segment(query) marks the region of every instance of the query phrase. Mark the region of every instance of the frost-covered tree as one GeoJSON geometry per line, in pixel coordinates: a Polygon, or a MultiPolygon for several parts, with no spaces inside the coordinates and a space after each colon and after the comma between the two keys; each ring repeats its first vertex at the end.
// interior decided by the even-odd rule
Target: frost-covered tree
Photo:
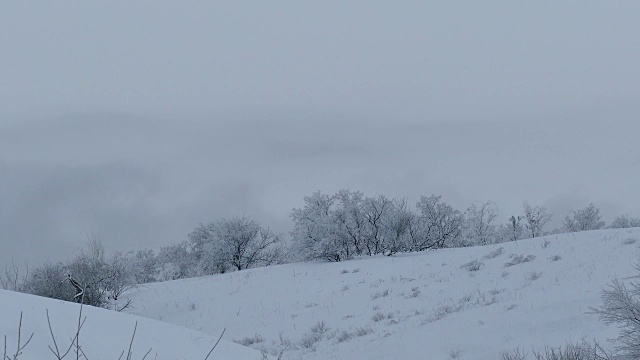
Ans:
{"type": "Polygon", "coordinates": [[[266,266],[280,262],[283,256],[283,250],[281,246],[281,238],[270,230],[261,226],[257,221],[246,217],[236,217],[215,222],[205,225],[200,225],[190,236],[194,249],[198,246],[202,246],[199,262],[205,271],[209,271],[212,266],[222,273],[228,269],[241,270],[261,266],[266,266]]]}
{"type": "Polygon", "coordinates": [[[133,282],[136,284],[143,284],[156,281],[157,265],[156,257],[153,250],[149,249],[144,249],[136,252],[131,256],[129,260],[131,264],[131,271],[133,278],[133,282]]]}
{"type": "Polygon", "coordinates": [[[307,260],[320,259],[330,261],[340,261],[350,259],[353,255],[352,242],[346,240],[337,226],[333,210],[335,197],[324,194],[318,191],[304,198],[304,207],[293,209],[291,216],[294,226],[291,234],[295,250],[299,253],[301,258],[307,260]]]}
{"type": "Polygon", "coordinates": [[[90,236],[86,245],[80,252],[67,266],[68,274],[67,273],[68,282],[67,286],[71,286],[76,288],[76,296],[78,291],[74,281],[82,287],[83,296],[79,299],[70,299],[74,301],[80,300],[85,304],[101,307],[106,306],[108,299],[108,294],[110,290],[109,284],[115,276],[106,259],[103,245],[100,239],[95,236],[90,236]]]}
{"type": "Polygon", "coordinates": [[[480,202],[479,201],[473,203],[467,210],[465,214],[465,234],[467,245],[484,245],[493,243],[497,241],[497,227],[495,224],[498,212],[496,204],[492,201],[480,202]]]}
{"type": "Polygon", "coordinates": [[[609,228],[623,228],[640,227],[640,219],[638,218],[634,218],[630,217],[627,215],[622,215],[617,217],[616,217],[609,226],[609,228]]]}
{"type": "Polygon", "coordinates": [[[199,275],[196,265],[195,259],[189,247],[189,243],[185,242],[180,242],[182,243],[172,244],[167,246],[161,247],[156,258],[157,274],[157,281],[163,281],[187,278],[199,275]]]}
{"type": "MultiPolygon", "coordinates": [[[[607,324],[617,324],[620,330],[617,340],[620,359],[640,359],[640,283],[633,281],[627,285],[623,280],[615,279],[607,289],[603,290],[602,297],[602,307],[593,310],[607,324]]],[[[635,269],[640,270],[637,265],[635,269]]]]}
{"type": "Polygon", "coordinates": [[[384,253],[390,255],[400,251],[405,251],[410,249],[410,229],[415,216],[408,207],[406,200],[402,199],[395,199],[389,205],[387,215],[383,219],[383,235],[384,253]]]}
{"type": "Polygon", "coordinates": [[[504,234],[503,238],[507,241],[515,241],[523,238],[524,232],[524,227],[521,222],[522,218],[521,216],[512,215],[508,220],[507,224],[502,227],[502,233],[504,234]]]}
{"type": "Polygon", "coordinates": [[[524,211],[525,227],[529,235],[533,238],[537,237],[542,235],[545,225],[551,220],[552,214],[548,213],[545,207],[538,206],[532,207],[525,201],[523,204],[524,211]]]}
{"type": "Polygon", "coordinates": [[[107,277],[105,281],[105,286],[108,293],[108,299],[113,300],[118,300],[121,295],[126,291],[136,285],[135,278],[133,271],[133,267],[134,263],[132,254],[128,254],[117,252],[107,260],[107,277]]]}
{"type": "Polygon", "coordinates": [[[411,225],[411,250],[416,251],[421,251],[433,248],[438,248],[455,245],[461,237],[464,219],[464,215],[459,211],[447,204],[441,201],[441,196],[432,195],[428,197],[422,196],[416,207],[419,213],[414,219],[411,225]]]}
{"type": "Polygon", "coordinates": [[[568,232],[573,232],[602,229],[607,224],[602,219],[600,215],[600,210],[591,203],[585,208],[574,211],[571,217],[566,216],[563,222],[563,226],[568,232]]]}
{"type": "Polygon", "coordinates": [[[348,251],[350,256],[355,255],[362,255],[368,247],[371,239],[367,237],[367,228],[369,224],[365,216],[365,199],[363,194],[357,191],[341,190],[331,198],[335,199],[329,214],[329,219],[334,221],[336,230],[336,234],[340,239],[339,241],[346,244],[350,244],[348,251]]]}
{"type": "Polygon", "coordinates": [[[23,287],[23,291],[30,294],[66,301],[71,301],[75,294],[74,289],[67,284],[67,278],[68,270],[66,265],[60,261],[56,263],[46,263],[33,269],[25,281],[23,287]]]}
{"type": "Polygon", "coordinates": [[[122,289],[128,275],[124,273],[117,273],[115,266],[111,266],[105,257],[101,241],[96,236],[91,236],[85,248],[81,249],[80,253],[68,262],[48,263],[36,268],[31,272],[24,285],[24,291],[33,294],[68,301],[81,302],[85,304],[104,308],[108,303],[108,297],[112,290],[118,292],[122,289]]]}

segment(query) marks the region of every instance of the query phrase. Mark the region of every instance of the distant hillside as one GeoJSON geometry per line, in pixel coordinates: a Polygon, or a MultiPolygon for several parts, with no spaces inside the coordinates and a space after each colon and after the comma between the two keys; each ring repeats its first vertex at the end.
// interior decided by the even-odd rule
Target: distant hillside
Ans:
{"type": "MultiPolygon", "coordinates": [[[[607,346],[606,339],[618,334],[615,326],[606,326],[595,316],[587,313],[591,307],[599,306],[601,290],[613,278],[633,275],[640,238],[640,228],[564,234],[481,247],[445,249],[427,252],[370,257],[337,263],[318,262],[290,264],[212,276],[145,285],[128,294],[134,303],[133,313],[206,333],[214,336],[226,328],[229,339],[275,354],[285,349],[283,359],[455,359],[496,360],[501,351],[520,347],[526,349],[563,345],[568,341],[597,340],[607,346]]],[[[123,343],[129,330],[119,335],[123,343]]]]}

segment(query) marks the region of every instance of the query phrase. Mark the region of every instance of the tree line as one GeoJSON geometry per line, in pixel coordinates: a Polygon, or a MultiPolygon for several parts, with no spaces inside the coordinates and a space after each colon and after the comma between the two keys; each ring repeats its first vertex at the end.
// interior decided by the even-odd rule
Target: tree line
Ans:
{"type": "Polygon", "coordinates": [[[640,219],[619,215],[609,226],[602,219],[599,209],[592,204],[574,211],[563,219],[562,228],[547,230],[552,215],[546,208],[523,202],[522,213],[513,215],[499,223],[498,207],[493,201],[474,202],[464,211],[456,209],[437,195],[422,196],[412,208],[405,199],[393,199],[382,195],[371,197],[357,191],[341,190],[334,194],[325,194],[318,191],[304,198],[303,207],[292,209],[291,218],[294,227],[288,236],[275,233],[250,217],[236,217],[221,219],[196,226],[184,241],[161,247],[158,251],[147,249],[126,253],[117,252],[107,257],[98,237],[90,236],[86,247],[71,260],[44,264],[31,271],[27,268],[21,275],[17,265],[11,264],[0,277],[0,285],[4,288],[69,301],[80,301],[87,304],[121,310],[130,304],[118,304],[121,293],[138,284],[217,274],[297,261],[345,261],[357,256],[390,255],[400,252],[414,252],[450,247],[462,247],[484,245],[537,237],[549,234],[612,228],[640,227],[640,219]]]}

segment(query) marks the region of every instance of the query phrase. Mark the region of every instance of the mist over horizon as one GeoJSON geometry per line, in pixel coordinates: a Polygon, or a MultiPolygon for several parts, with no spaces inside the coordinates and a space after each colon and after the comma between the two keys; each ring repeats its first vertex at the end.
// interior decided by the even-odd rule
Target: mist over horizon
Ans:
{"type": "Polygon", "coordinates": [[[475,201],[493,200],[499,208],[498,224],[521,212],[523,201],[547,207],[554,215],[551,227],[559,226],[564,216],[593,202],[607,221],[624,214],[640,217],[638,194],[640,81],[637,13],[640,3],[626,0],[612,5],[590,0],[578,6],[545,1],[533,5],[495,2],[461,5],[410,1],[404,4],[328,1],[320,4],[247,2],[241,4],[181,3],[143,1],[110,3],[6,4],[0,16],[0,67],[3,71],[0,96],[0,267],[11,261],[37,263],[68,258],[83,244],[88,233],[101,237],[108,252],[154,248],[185,240],[194,226],[222,218],[247,215],[280,233],[289,233],[291,208],[303,206],[303,198],[317,190],[331,194],[343,188],[408,200],[412,207],[421,195],[437,194],[461,211],[475,201]]]}

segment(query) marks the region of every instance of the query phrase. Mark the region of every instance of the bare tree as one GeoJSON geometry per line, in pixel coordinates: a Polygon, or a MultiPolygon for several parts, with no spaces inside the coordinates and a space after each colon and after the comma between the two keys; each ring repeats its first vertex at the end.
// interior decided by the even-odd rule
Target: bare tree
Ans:
{"type": "Polygon", "coordinates": [[[523,204],[524,212],[524,217],[526,221],[525,227],[533,239],[543,234],[543,231],[546,224],[551,220],[552,214],[548,213],[546,208],[538,206],[532,207],[525,201],[523,204]]]}
{"type": "Polygon", "coordinates": [[[12,259],[11,263],[5,266],[4,274],[0,274],[0,286],[2,289],[14,291],[18,292],[22,292],[24,287],[24,283],[29,276],[29,270],[28,263],[25,263],[25,272],[22,276],[20,273],[20,269],[12,259]]]}
{"type": "Polygon", "coordinates": [[[389,217],[392,206],[392,201],[382,195],[375,198],[366,198],[362,205],[363,205],[362,211],[365,221],[365,245],[368,255],[372,255],[382,253],[388,249],[384,235],[385,220],[389,217]]]}

